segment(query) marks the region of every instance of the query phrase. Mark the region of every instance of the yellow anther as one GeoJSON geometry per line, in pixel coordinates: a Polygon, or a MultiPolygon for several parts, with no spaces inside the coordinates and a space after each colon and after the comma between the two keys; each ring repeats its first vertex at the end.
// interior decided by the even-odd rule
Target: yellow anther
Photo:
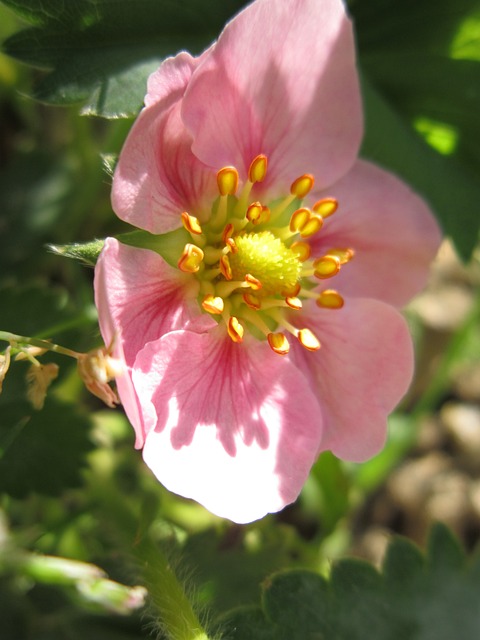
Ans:
{"type": "Polygon", "coordinates": [[[232,237],[235,231],[234,225],[232,223],[228,223],[225,227],[222,233],[222,243],[226,243],[228,239],[232,237]]]}
{"type": "Polygon", "coordinates": [[[312,331],[305,328],[298,331],[297,337],[299,341],[303,347],[310,351],[315,351],[319,349],[321,345],[319,341],[312,331]]]}
{"type": "Polygon", "coordinates": [[[303,237],[309,237],[319,231],[323,225],[323,219],[318,214],[312,213],[308,208],[299,208],[292,214],[289,225],[289,228],[292,233],[298,232],[303,237]]]}
{"type": "Polygon", "coordinates": [[[233,238],[229,238],[226,240],[226,244],[232,253],[234,254],[238,252],[238,248],[234,239],[233,238]]]}
{"type": "Polygon", "coordinates": [[[349,248],[332,248],[327,251],[326,255],[338,258],[341,265],[348,263],[354,256],[355,253],[353,249],[349,248]]]}
{"type": "Polygon", "coordinates": [[[323,224],[323,218],[317,214],[312,213],[309,220],[303,227],[300,232],[300,234],[303,238],[310,237],[316,233],[322,228],[323,224]]]}
{"type": "Polygon", "coordinates": [[[331,197],[321,199],[314,204],[312,208],[314,212],[318,213],[322,218],[326,218],[334,214],[338,207],[338,202],[335,198],[331,197]]]}
{"type": "Polygon", "coordinates": [[[196,235],[202,235],[202,228],[198,219],[184,211],[181,215],[183,225],[186,230],[190,233],[196,235]]]}
{"type": "Polygon", "coordinates": [[[309,174],[304,174],[295,180],[292,184],[290,189],[290,193],[300,199],[302,199],[310,192],[313,187],[314,183],[314,179],[313,175],[309,174]]]}
{"type": "Polygon", "coordinates": [[[267,338],[269,345],[274,352],[280,355],[285,355],[289,352],[290,346],[288,341],[286,337],[283,333],[269,333],[267,338]]]}
{"type": "Polygon", "coordinates": [[[344,300],[342,296],[336,291],[332,289],[322,291],[316,301],[317,305],[322,308],[335,309],[341,309],[344,305],[344,300]]]}
{"type": "Polygon", "coordinates": [[[178,262],[178,266],[181,271],[188,273],[197,273],[204,258],[204,252],[197,246],[193,244],[187,243],[184,248],[183,252],[178,262]]]}
{"type": "Polygon", "coordinates": [[[337,274],[340,269],[341,264],[339,258],[335,256],[331,255],[327,255],[314,261],[313,265],[315,270],[314,273],[315,277],[322,279],[326,279],[331,277],[337,274]]]}
{"type": "Polygon", "coordinates": [[[259,224],[263,208],[260,202],[254,202],[247,208],[246,217],[252,224],[259,224]]]}
{"type": "Polygon", "coordinates": [[[311,249],[310,245],[304,242],[295,242],[290,245],[290,249],[297,255],[299,260],[302,262],[306,261],[310,257],[311,253],[311,249]]]}
{"type": "Polygon", "coordinates": [[[255,310],[259,310],[261,307],[261,299],[257,296],[252,293],[244,293],[243,298],[244,302],[251,308],[255,310]]]}
{"type": "Polygon", "coordinates": [[[268,206],[262,206],[262,211],[260,215],[259,223],[266,223],[270,220],[271,214],[271,212],[268,206]]]}
{"type": "Polygon", "coordinates": [[[232,280],[232,271],[231,267],[230,262],[227,255],[223,255],[220,259],[219,265],[221,273],[225,278],[227,280],[232,280]]]}
{"type": "Polygon", "coordinates": [[[237,192],[239,178],[238,171],[233,167],[228,166],[221,169],[217,172],[217,183],[219,191],[221,196],[233,195],[237,192]]]}
{"type": "Polygon", "coordinates": [[[297,297],[287,296],[285,299],[286,304],[291,308],[295,310],[300,310],[302,307],[302,301],[297,297]]]}
{"type": "Polygon", "coordinates": [[[209,313],[217,315],[221,315],[224,309],[224,302],[222,298],[217,296],[210,294],[204,297],[202,304],[203,309],[209,313]]]}
{"type": "Polygon", "coordinates": [[[300,291],[301,289],[301,284],[297,282],[291,288],[282,290],[281,295],[285,297],[296,297],[300,291]]]}
{"type": "Polygon", "coordinates": [[[261,155],[256,156],[250,165],[248,175],[249,181],[253,183],[257,182],[261,182],[265,179],[266,175],[268,162],[267,157],[263,154],[259,154],[261,155]]]}
{"type": "Polygon", "coordinates": [[[244,278],[246,283],[248,283],[253,290],[259,290],[263,287],[261,281],[256,278],[252,275],[247,273],[244,278]]]}
{"type": "Polygon", "coordinates": [[[308,222],[310,218],[310,213],[309,209],[305,208],[300,208],[295,211],[291,216],[289,225],[290,231],[295,232],[299,232],[308,222]]]}
{"type": "Polygon", "coordinates": [[[243,325],[239,321],[235,316],[231,316],[228,321],[227,326],[228,335],[234,342],[239,343],[243,341],[244,329],[243,325]]]}

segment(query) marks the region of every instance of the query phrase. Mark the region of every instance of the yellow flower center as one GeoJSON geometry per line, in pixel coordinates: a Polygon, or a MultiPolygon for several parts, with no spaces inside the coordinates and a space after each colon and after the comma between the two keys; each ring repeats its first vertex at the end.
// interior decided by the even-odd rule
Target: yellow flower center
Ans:
{"type": "Polygon", "coordinates": [[[178,261],[178,268],[198,278],[200,285],[200,304],[203,310],[225,325],[227,333],[234,342],[242,343],[246,329],[260,339],[266,339],[274,352],[284,356],[289,350],[288,334],[294,335],[307,350],[314,351],[320,349],[320,342],[310,329],[295,326],[287,317],[286,311],[302,309],[302,300],[314,298],[319,307],[333,309],[341,308],[344,302],[340,294],[333,289],[326,289],[320,293],[313,291],[314,278],[321,280],[333,277],[355,255],[352,249],[335,247],[316,258],[312,258],[310,246],[305,240],[321,231],[325,219],[337,211],[338,203],[334,198],[322,198],[310,209],[303,206],[303,200],[313,188],[314,178],[309,174],[302,175],[292,183],[289,195],[266,205],[252,200],[251,193],[255,183],[264,181],[267,169],[267,157],[259,154],[251,163],[248,175],[238,196],[239,175],[235,167],[223,167],[217,174],[217,182],[220,196],[213,204],[208,221],[202,225],[196,217],[186,212],[182,212],[182,223],[191,236],[191,242],[187,243],[178,261]]]}
{"type": "Polygon", "coordinates": [[[230,258],[233,280],[243,280],[248,273],[261,281],[263,290],[271,294],[279,294],[283,291],[293,289],[299,280],[302,267],[297,254],[285,245],[279,238],[275,237],[271,231],[260,231],[238,236],[235,240],[237,250],[230,258]]]}

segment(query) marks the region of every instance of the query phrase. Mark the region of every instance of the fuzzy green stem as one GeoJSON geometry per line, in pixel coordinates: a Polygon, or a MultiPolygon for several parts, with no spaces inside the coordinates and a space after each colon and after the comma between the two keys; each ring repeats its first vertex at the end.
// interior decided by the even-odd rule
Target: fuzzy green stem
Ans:
{"type": "Polygon", "coordinates": [[[160,622],[168,637],[172,640],[208,640],[208,637],[193,609],[192,606],[167,559],[160,548],[145,537],[136,547],[136,553],[142,565],[143,576],[150,596],[152,605],[158,613],[160,622]]]}

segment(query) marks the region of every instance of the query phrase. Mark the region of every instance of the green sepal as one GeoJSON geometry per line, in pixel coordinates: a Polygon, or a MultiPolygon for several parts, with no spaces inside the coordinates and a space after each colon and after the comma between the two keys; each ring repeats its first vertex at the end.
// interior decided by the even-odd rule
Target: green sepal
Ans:
{"type": "Polygon", "coordinates": [[[172,266],[176,267],[184,247],[189,241],[190,237],[184,227],[158,236],[142,230],[137,230],[116,236],[119,241],[130,246],[148,249],[156,252],[162,256],[166,262],[172,266]]]}
{"type": "Polygon", "coordinates": [[[74,243],[62,245],[48,245],[48,249],[54,253],[61,256],[78,260],[89,266],[95,266],[97,260],[104,245],[104,240],[94,240],[84,243],[74,243]]]}
{"type": "MultiPolygon", "coordinates": [[[[115,238],[124,244],[134,247],[148,249],[156,252],[162,256],[166,262],[172,266],[176,266],[179,258],[185,245],[189,239],[187,232],[182,228],[164,234],[156,235],[143,230],[137,230],[117,235],[115,238]]],[[[89,266],[95,266],[99,256],[104,246],[105,240],[96,239],[85,243],[75,243],[63,245],[49,245],[49,249],[55,253],[61,256],[78,260],[89,266]]]]}

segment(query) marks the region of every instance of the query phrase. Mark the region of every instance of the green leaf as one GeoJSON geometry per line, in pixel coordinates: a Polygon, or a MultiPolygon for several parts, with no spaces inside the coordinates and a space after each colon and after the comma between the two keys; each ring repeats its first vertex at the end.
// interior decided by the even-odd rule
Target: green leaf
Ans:
{"type": "Polygon", "coordinates": [[[390,103],[413,123],[426,119],[444,126],[449,125],[451,141],[447,154],[476,171],[480,171],[480,123],[477,115],[480,110],[480,61],[453,59],[443,55],[425,52],[403,51],[404,52],[385,53],[363,56],[363,65],[369,77],[390,103]]]}
{"type": "Polygon", "coordinates": [[[218,34],[224,23],[245,4],[239,0],[184,0],[180,2],[173,0],[77,0],[66,3],[62,0],[7,0],[6,4],[31,23],[37,25],[14,34],[4,44],[5,53],[30,65],[48,69],[48,73],[35,88],[34,97],[51,104],[63,105],[75,103],[84,103],[83,113],[108,117],[127,117],[135,115],[141,107],[146,90],[147,77],[165,57],[186,48],[193,53],[201,52],[218,34]]]}
{"type": "Polygon", "coordinates": [[[55,158],[50,154],[43,152],[17,153],[0,173],[0,208],[2,220],[2,230],[0,234],[0,268],[2,277],[28,275],[38,272],[39,252],[43,250],[43,244],[55,234],[55,229],[64,215],[70,193],[70,187],[73,177],[72,168],[65,157],[55,158]]]}
{"type": "Polygon", "coordinates": [[[418,192],[425,197],[435,211],[446,234],[451,236],[461,256],[468,260],[478,240],[480,221],[478,210],[480,199],[480,185],[476,177],[452,158],[441,155],[425,143],[404,119],[381,95],[364,75],[362,84],[364,96],[366,119],[366,131],[361,154],[402,177],[418,192]]]}
{"type": "Polygon", "coordinates": [[[8,401],[8,391],[13,373],[9,377],[4,384],[4,397],[1,403],[2,421],[0,427],[0,493],[6,493],[17,498],[22,498],[32,492],[50,495],[58,495],[67,488],[80,486],[82,482],[81,470],[84,464],[84,455],[94,447],[89,438],[90,419],[76,410],[74,406],[47,398],[44,408],[40,411],[35,410],[23,400],[8,401]]]}
{"type": "Polygon", "coordinates": [[[480,637],[480,576],[478,559],[468,564],[465,555],[452,535],[443,525],[437,525],[432,529],[426,558],[412,543],[400,538],[392,540],[380,572],[364,561],[345,559],[335,563],[329,581],[315,573],[304,570],[286,571],[273,576],[263,584],[262,620],[259,609],[236,610],[225,616],[221,622],[224,640],[363,640],[367,637],[371,640],[473,640],[480,637]],[[257,636],[255,624],[260,630],[257,636]]]}
{"type": "Polygon", "coordinates": [[[205,599],[213,610],[221,612],[240,605],[253,605],[259,600],[259,584],[265,575],[277,570],[281,567],[301,565],[307,561],[298,542],[291,529],[280,525],[270,529],[267,522],[265,527],[252,525],[248,530],[238,527],[232,527],[223,532],[208,530],[190,536],[181,553],[186,566],[195,566],[195,572],[198,584],[202,585],[198,591],[199,596],[205,599]]]}
{"type": "Polygon", "coordinates": [[[358,42],[361,55],[364,51],[381,50],[388,53],[396,49],[405,50],[425,50],[446,53],[456,31],[466,16],[478,7],[478,0],[437,0],[433,6],[431,0],[349,0],[348,4],[354,19],[358,35],[358,42]]]}

